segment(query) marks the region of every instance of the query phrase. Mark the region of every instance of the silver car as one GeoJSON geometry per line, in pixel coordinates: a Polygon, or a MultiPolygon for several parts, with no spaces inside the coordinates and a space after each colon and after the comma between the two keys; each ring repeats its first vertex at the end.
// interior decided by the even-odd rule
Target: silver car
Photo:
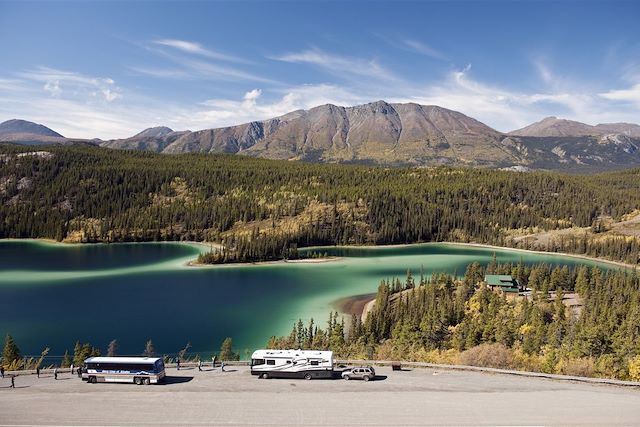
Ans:
{"type": "Polygon", "coordinates": [[[373,380],[376,376],[375,371],[372,366],[363,366],[361,367],[356,367],[343,371],[341,375],[343,379],[347,380],[354,379],[361,379],[365,381],[373,380]]]}

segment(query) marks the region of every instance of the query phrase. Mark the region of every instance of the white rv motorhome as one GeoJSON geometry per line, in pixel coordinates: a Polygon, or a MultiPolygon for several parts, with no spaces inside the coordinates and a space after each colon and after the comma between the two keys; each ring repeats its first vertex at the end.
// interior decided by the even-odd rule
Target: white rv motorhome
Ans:
{"type": "Polygon", "coordinates": [[[304,378],[308,380],[315,378],[332,378],[334,370],[333,352],[329,351],[299,350],[275,350],[261,349],[254,352],[251,359],[251,374],[259,376],[261,378],[304,378]]]}

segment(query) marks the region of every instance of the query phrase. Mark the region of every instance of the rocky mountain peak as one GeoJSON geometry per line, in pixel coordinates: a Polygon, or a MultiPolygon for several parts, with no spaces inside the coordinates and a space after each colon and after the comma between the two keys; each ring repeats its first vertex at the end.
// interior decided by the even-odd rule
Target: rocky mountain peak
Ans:
{"type": "Polygon", "coordinates": [[[46,137],[57,137],[62,138],[62,135],[43,125],[25,120],[17,119],[11,119],[0,124],[0,135],[15,134],[23,134],[36,135],[46,137]]]}
{"type": "Polygon", "coordinates": [[[170,128],[165,126],[158,126],[154,127],[148,128],[133,136],[133,138],[157,138],[162,137],[174,131],[170,128]]]}

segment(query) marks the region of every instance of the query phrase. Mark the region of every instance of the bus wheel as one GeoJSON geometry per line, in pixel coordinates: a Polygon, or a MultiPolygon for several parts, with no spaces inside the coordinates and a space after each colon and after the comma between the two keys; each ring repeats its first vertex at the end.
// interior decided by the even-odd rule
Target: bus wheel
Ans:
{"type": "Polygon", "coordinates": [[[97,380],[95,376],[91,376],[90,378],[89,376],[88,382],[94,384],[98,381],[97,380]]]}
{"type": "Polygon", "coordinates": [[[262,379],[269,379],[270,377],[268,373],[263,373],[261,376],[262,379]]]}
{"type": "Polygon", "coordinates": [[[305,374],[304,379],[309,380],[313,379],[312,378],[312,375],[310,373],[306,373],[308,374],[305,374]]]}
{"type": "Polygon", "coordinates": [[[142,383],[141,378],[137,377],[134,377],[134,383],[137,385],[141,385],[142,383]]]}
{"type": "Polygon", "coordinates": [[[143,384],[145,385],[149,385],[150,383],[150,378],[147,377],[143,379],[143,384]]]}

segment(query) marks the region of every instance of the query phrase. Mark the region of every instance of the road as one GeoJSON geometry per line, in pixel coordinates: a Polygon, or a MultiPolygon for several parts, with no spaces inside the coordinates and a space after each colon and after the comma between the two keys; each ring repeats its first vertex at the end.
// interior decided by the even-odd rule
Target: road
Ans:
{"type": "Polygon", "coordinates": [[[375,381],[311,380],[259,379],[250,375],[246,366],[227,367],[228,372],[206,368],[202,373],[193,368],[180,370],[168,369],[169,381],[163,385],[138,386],[131,384],[87,384],[64,372],[56,382],[49,374],[38,379],[33,375],[16,377],[16,389],[9,389],[10,379],[0,379],[0,425],[270,425],[540,425],[640,425],[640,389],[472,372],[461,372],[419,368],[399,372],[383,367],[377,369],[380,378],[375,381]]]}

